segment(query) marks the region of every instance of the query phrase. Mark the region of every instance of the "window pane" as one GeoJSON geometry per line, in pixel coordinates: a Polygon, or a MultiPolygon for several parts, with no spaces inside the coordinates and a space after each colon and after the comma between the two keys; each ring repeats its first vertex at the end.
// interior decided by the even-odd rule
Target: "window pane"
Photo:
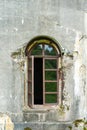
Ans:
{"type": "Polygon", "coordinates": [[[57,59],[45,59],[45,69],[57,69],[57,59]]]}
{"type": "Polygon", "coordinates": [[[57,94],[46,94],[45,97],[45,103],[57,103],[57,94]]]}
{"type": "Polygon", "coordinates": [[[45,80],[56,80],[57,78],[57,72],[55,71],[46,71],[45,74],[45,80]]]}
{"type": "Polygon", "coordinates": [[[53,47],[49,45],[45,45],[45,55],[54,55],[52,56],[57,55],[56,51],[53,47]]]}
{"type": "Polygon", "coordinates": [[[53,83],[49,82],[51,83],[47,82],[45,84],[45,91],[48,92],[57,92],[57,83],[55,82],[53,83]]]}
{"type": "Polygon", "coordinates": [[[31,54],[32,55],[42,55],[42,45],[40,44],[36,46],[32,49],[31,54]]]}

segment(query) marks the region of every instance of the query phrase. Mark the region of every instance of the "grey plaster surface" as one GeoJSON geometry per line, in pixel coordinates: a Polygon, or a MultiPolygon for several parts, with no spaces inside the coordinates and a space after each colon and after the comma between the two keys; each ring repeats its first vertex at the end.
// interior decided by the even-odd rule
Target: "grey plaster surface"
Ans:
{"type": "Polygon", "coordinates": [[[49,122],[45,123],[46,122],[40,123],[36,122],[34,123],[32,122],[26,123],[20,122],[22,123],[17,123],[19,124],[15,123],[15,128],[14,126],[15,129],[13,130],[24,130],[24,128],[31,128],[33,130],[64,130],[64,129],[68,130],[68,126],[71,125],[71,122],[65,123],[58,122],[58,123],[53,122],[49,122]]]}
{"type": "MultiPolygon", "coordinates": [[[[80,76],[78,72],[79,68],[84,64],[87,69],[87,65],[85,61],[86,55],[87,57],[86,48],[87,40],[82,39],[84,40],[79,44],[75,41],[81,38],[82,37],[78,36],[79,32],[82,36],[87,33],[87,1],[85,0],[0,0],[0,112],[6,113],[10,113],[11,116],[14,121],[19,120],[23,121],[22,120],[22,114],[24,102],[23,100],[24,96],[24,85],[23,78],[24,75],[17,64],[13,62],[11,55],[18,47],[23,45],[24,43],[28,43],[32,38],[38,35],[45,35],[50,36],[56,39],[66,51],[68,51],[74,55],[74,51],[75,52],[75,56],[71,59],[66,57],[64,62],[65,80],[65,88],[67,92],[68,92],[71,99],[70,102],[71,107],[70,111],[70,116],[66,117],[68,121],[68,117],[72,119],[76,117],[85,117],[83,116],[87,114],[86,96],[87,98],[87,83],[85,83],[85,94],[83,93],[83,82],[85,82],[87,82],[87,77],[85,73],[85,81],[82,78],[82,71],[80,76]],[[84,105],[85,107],[84,114],[82,113],[83,107],[84,105]],[[81,48],[85,48],[82,51],[81,48]],[[11,114],[15,113],[14,116],[11,114]],[[68,66],[68,64],[70,65],[72,66],[68,66]],[[70,61],[71,63],[67,62],[70,61]],[[82,83],[80,80],[83,81],[82,83]],[[78,86],[77,84],[78,81],[78,86]],[[84,101],[85,98],[85,103],[84,101]]],[[[43,129],[41,125],[37,125],[38,130],[42,130],[43,129]]],[[[45,126],[44,124],[44,130],[50,129],[50,126],[45,126]]],[[[20,130],[20,126],[19,124],[15,130],[20,130]]],[[[37,126],[32,126],[34,130],[37,126]]],[[[22,128],[21,130],[25,128],[22,124],[22,128]]],[[[57,130],[57,128],[54,128],[54,130],[57,130]]],[[[87,74],[87,70],[86,68],[86,72],[87,74]]]]}

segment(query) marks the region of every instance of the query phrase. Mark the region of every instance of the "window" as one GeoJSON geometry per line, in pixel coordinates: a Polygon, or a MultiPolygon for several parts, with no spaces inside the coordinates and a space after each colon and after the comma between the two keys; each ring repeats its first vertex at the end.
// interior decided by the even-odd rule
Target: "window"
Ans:
{"type": "Polygon", "coordinates": [[[29,106],[40,105],[50,105],[59,104],[59,103],[61,99],[61,88],[62,84],[60,76],[61,58],[61,53],[58,47],[54,42],[49,39],[44,38],[36,40],[36,39],[31,42],[30,46],[28,46],[26,50],[26,54],[28,58],[28,104],[29,106]]]}

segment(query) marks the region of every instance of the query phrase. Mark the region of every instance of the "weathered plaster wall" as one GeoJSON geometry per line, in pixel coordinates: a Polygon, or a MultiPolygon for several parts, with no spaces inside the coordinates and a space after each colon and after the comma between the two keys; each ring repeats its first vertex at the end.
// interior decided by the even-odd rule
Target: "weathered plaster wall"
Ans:
{"type": "Polygon", "coordinates": [[[86,60],[87,52],[86,50],[87,46],[87,37],[85,36],[81,38],[79,37],[81,37],[80,34],[77,34],[77,38],[75,46],[74,60],[75,64],[74,63],[75,68],[75,72],[74,77],[75,83],[74,92],[75,96],[73,97],[75,97],[75,101],[76,105],[75,104],[77,111],[76,109],[76,114],[78,118],[84,117],[87,118],[87,98],[86,100],[87,96],[87,64],[86,60]]]}
{"type": "MultiPolygon", "coordinates": [[[[64,67],[65,77],[65,87],[69,94],[71,105],[70,111],[70,115],[72,115],[67,117],[67,120],[73,119],[76,115],[76,117],[81,117],[85,116],[85,112],[87,111],[86,99],[87,95],[87,89],[84,95],[83,87],[84,89],[84,83],[85,85],[85,90],[87,87],[86,83],[87,78],[86,71],[85,71],[87,66],[86,63],[86,58],[85,58],[87,54],[86,49],[86,43],[87,45],[85,38],[79,43],[75,40],[78,38],[78,33],[80,32],[82,37],[83,34],[87,34],[87,1],[85,0],[29,0],[21,0],[23,1],[15,0],[1,0],[0,3],[0,75],[1,73],[0,80],[0,111],[2,112],[15,113],[15,117],[13,114],[13,119],[17,121],[18,120],[22,120],[22,108],[24,103],[23,102],[23,83],[24,85],[23,79],[22,81],[24,75],[18,67],[12,60],[11,55],[11,53],[17,49],[18,47],[23,46],[24,43],[29,41],[32,38],[38,35],[46,35],[51,36],[57,40],[62,46],[65,50],[66,54],[65,55],[64,67]],[[73,54],[75,54],[72,52],[76,52],[73,59],[66,55],[69,52],[73,54]],[[75,112],[74,114],[73,112],[73,108],[75,112]],[[83,112],[83,108],[84,110],[84,115],[83,112]],[[85,106],[85,110],[84,108],[83,106],[85,106]]],[[[80,40],[80,35],[79,38],[80,40]]]]}

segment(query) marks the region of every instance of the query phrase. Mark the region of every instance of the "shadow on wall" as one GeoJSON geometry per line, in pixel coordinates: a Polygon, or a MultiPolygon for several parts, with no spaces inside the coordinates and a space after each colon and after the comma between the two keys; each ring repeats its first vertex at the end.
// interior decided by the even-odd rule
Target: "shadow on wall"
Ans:
{"type": "Polygon", "coordinates": [[[24,130],[33,130],[31,128],[27,127],[28,128],[24,128],[24,130]]]}

